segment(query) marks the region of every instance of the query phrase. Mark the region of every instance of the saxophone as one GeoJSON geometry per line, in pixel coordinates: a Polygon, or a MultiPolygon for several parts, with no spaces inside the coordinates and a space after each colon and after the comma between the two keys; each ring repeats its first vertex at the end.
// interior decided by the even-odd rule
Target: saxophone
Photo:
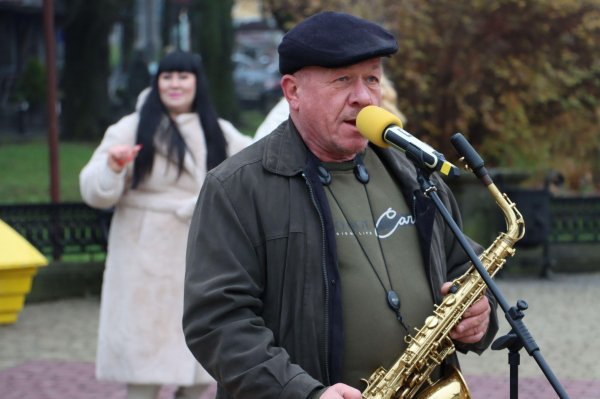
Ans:
{"type": "MultiPolygon", "coordinates": [[[[449,336],[450,332],[460,321],[466,310],[484,295],[486,286],[474,265],[461,277],[453,281],[451,290],[440,305],[435,305],[434,314],[425,319],[425,325],[420,329],[415,328],[416,333],[415,337],[408,335],[404,340],[409,346],[388,371],[380,366],[368,380],[361,380],[367,383],[367,387],[362,394],[362,399],[390,399],[395,398],[412,399],[426,382],[429,386],[419,394],[418,399],[471,399],[465,380],[453,365],[448,376],[433,383],[429,377],[435,367],[442,363],[444,358],[455,351],[454,344],[449,336]]],[[[515,255],[514,244],[523,237],[525,230],[524,219],[506,194],[501,194],[487,174],[482,180],[503,212],[507,226],[507,232],[499,235],[493,243],[479,258],[489,274],[493,277],[506,262],[505,257],[515,255]]]]}

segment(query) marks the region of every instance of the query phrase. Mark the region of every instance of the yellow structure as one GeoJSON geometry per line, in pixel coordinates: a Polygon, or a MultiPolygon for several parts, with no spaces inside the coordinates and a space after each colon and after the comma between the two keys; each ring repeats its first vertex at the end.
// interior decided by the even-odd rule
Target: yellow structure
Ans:
{"type": "Polygon", "coordinates": [[[8,225],[0,220],[0,324],[11,324],[17,321],[18,315],[23,306],[26,294],[30,292],[32,280],[33,276],[37,273],[37,268],[48,264],[47,260],[39,251],[8,225]]]}

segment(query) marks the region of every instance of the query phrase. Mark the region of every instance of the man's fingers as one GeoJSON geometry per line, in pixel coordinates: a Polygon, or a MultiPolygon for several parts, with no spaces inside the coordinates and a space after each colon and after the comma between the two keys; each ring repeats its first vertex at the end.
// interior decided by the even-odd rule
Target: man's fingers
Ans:
{"type": "Polygon", "coordinates": [[[490,310],[491,310],[489,305],[488,298],[484,296],[484,297],[477,302],[473,305],[465,312],[464,317],[466,318],[478,315],[490,310]]]}
{"type": "Polygon", "coordinates": [[[356,389],[344,384],[336,384],[334,386],[342,398],[347,399],[361,399],[361,392],[356,389]]]}
{"type": "Polygon", "coordinates": [[[483,330],[487,330],[487,326],[489,323],[489,318],[487,314],[482,314],[464,320],[457,326],[452,330],[451,337],[454,338],[459,338],[475,332],[480,332],[483,328],[483,330]]]}
{"type": "Polygon", "coordinates": [[[330,387],[321,395],[320,399],[341,399],[339,398],[348,399],[361,399],[362,395],[360,391],[344,384],[339,383],[330,387]]]}
{"type": "Polygon", "coordinates": [[[485,330],[474,335],[459,338],[455,339],[460,342],[469,344],[470,343],[476,343],[480,341],[483,337],[485,333],[485,330]]]}
{"type": "Polygon", "coordinates": [[[347,387],[341,394],[341,396],[345,399],[362,399],[362,395],[361,392],[356,389],[349,387],[347,387]]]}
{"type": "Polygon", "coordinates": [[[455,329],[451,331],[451,338],[456,339],[466,337],[477,334],[481,332],[486,333],[489,322],[485,322],[483,323],[466,330],[460,331],[455,329]]]}
{"type": "Polygon", "coordinates": [[[484,313],[464,319],[459,323],[457,331],[459,332],[468,330],[484,323],[489,322],[489,315],[486,311],[484,313]]]}
{"type": "MultiPolygon", "coordinates": [[[[464,343],[472,343],[479,342],[487,330],[489,323],[489,315],[491,311],[487,297],[483,296],[465,312],[463,320],[451,331],[450,336],[451,338],[464,343]]],[[[442,295],[447,295],[452,284],[451,282],[445,282],[441,288],[442,295]]]]}
{"type": "Polygon", "coordinates": [[[441,290],[442,295],[446,296],[452,284],[451,282],[447,282],[442,285],[441,290]]]}

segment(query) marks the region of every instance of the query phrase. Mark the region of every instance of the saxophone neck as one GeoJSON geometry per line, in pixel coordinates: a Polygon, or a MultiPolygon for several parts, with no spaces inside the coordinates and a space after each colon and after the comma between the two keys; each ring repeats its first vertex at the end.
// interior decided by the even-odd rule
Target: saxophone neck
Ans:
{"type": "Polygon", "coordinates": [[[456,133],[451,139],[452,144],[461,156],[460,160],[466,162],[465,168],[475,174],[488,189],[502,210],[504,214],[507,227],[507,232],[503,234],[503,239],[510,242],[511,246],[523,237],[525,230],[524,221],[522,216],[508,197],[500,192],[493,182],[488,172],[484,166],[484,161],[465,138],[460,133],[456,133]]]}
{"type": "Polygon", "coordinates": [[[516,207],[516,205],[510,200],[506,194],[502,194],[494,183],[491,182],[486,186],[503,212],[507,226],[507,230],[504,237],[511,240],[511,244],[513,244],[522,238],[525,233],[525,224],[522,216],[516,207]]]}

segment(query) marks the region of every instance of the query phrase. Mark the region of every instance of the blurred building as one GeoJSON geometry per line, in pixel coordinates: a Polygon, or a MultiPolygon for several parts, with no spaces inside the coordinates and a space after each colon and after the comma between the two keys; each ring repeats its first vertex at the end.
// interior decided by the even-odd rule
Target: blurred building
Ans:
{"type": "Polygon", "coordinates": [[[283,36],[283,32],[277,28],[273,20],[263,11],[260,0],[237,0],[232,11],[236,31],[235,38],[235,51],[232,57],[235,66],[234,77],[237,96],[243,106],[260,109],[264,111],[270,110],[278,101],[282,95],[280,83],[281,77],[278,67],[279,62],[277,48],[283,36]]]}
{"type": "MultiPolygon", "coordinates": [[[[155,72],[158,59],[167,51],[174,48],[190,51],[193,31],[187,15],[194,5],[194,0],[136,0],[123,7],[119,18],[114,22],[108,40],[110,51],[110,76],[106,84],[111,103],[111,113],[116,117],[131,111],[132,104],[141,87],[147,84],[148,78],[138,72],[145,67],[150,75],[155,72]],[[132,79],[133,72],[139,79],[132,79]]],[[[0,136],[8,134],[12,136],[22,133],[37,135],[45,135],[45,56],[42,12],[44,0],[0,0],[0,136]]],[[[277,47],[283,35],[272,20],[263,12],[260,0],[236,0],[232,11],[235,33],[235,49],[232,58],[235,65],[234,77],[237,96],[244,105],[268,109],[281,94],[277,47]]],[[[65,41],[63,33],[67,22],[67,9],[64,0],[53,0],[55,16],[56,59],[60,90],[65,59],[65,41]]]]}
{"type": "Polygon", "coordinates": [[[235,0],[234,6],[232,12],[233,19],[237,21],[254,21],[262,19],[262,8],[260,0],[235,0]]]}
{"type": "Polygon", "coordinates": [[[142,51],[147,62],[154,61],[161,47],[161,14],[164,8],[164,0],[136,0],[135,15],[135,40],[134,48],[142,51]]]}

